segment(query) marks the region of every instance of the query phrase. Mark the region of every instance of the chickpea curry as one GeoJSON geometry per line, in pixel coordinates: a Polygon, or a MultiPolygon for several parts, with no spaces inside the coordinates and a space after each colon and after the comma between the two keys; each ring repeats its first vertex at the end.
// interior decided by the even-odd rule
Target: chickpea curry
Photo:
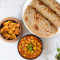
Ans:
{"type": "Polygon", "coordinates": [[[19,24],[14,21],[10,20],[3,22],[0,33],[1,33],[4,38],[11,40],[18,38],[17,37],[20,33],[20,28],[19,24]]]}
{"type": "Polygon", "coordinates": [[[26,36],[22,38],[19,42],[18,46],[18,50],[21,56],[22,56],[27,59],[32,59],[36,58],[41,54],[42,50],[42,42],[41,41],[38,37],[31,35],[27,36],[26,36]]]}

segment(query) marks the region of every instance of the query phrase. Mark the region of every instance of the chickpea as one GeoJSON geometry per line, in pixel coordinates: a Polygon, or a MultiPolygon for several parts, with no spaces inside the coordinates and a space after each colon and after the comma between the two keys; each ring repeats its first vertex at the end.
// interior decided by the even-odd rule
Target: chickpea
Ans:
{"type": "Polygon", "coordinates": [[[36,54],[38,53],[34,53],[34,56],[38,55],[36,54]]]}
{"type": "Polygon", "coordinates": [[[30,51],[28,51],[28,54],[30,54],[30,51]]]}
{"type": "Polygon", "coordinates": [[[21,51],[21,49],[18,50],[21,51]]]}
{"type": "Polygon", "coordinates": [[[34,53],[34,51],[33,51],[30,53],[34,53]]]}
{"type": "Polygon", "coordinates": [[[23,44],[26,42],[22,41],[23,44]]]}
{"type": "Polygon", "coordinates": [[[35,40],[31,40],[32,44],[34,41],[35,40]]]}
{"type": "Polygon", "coordinates": [[[27,51],[25,51],[25,54],[27,54],[27,51]]]}
{"type": "Polygon", "coordinates": [[[24,39],[21,39],[22,42],[24,39]]]}
{"type": "Polygon", "coordinates": [[[33,36],[31,36],[31,39],[33,39],[33,36]]]}
{"type": "Polygon", "coordinates": [[[40,50],[40,47],[37,47],[38,50],[40,50]]]}
{"type": "Polygon", "coordinates": [[[25,46],[24,50],[27,51],[27,48],[25,46]]]}
{"type": "Polygon", "coordinates": [[[28,41],[26,42],[30,44],[32,42],[28,41]]]}
{"type": "Polygon", "coordinates": [[[38,55],[40,52],[37,52],[38,55]]]}
{"type": "Polygon", "coordinates": [[[19,46],[19,48],[22,48],[22,46],[19,46]]]}
{"type": "Polygon", "coordinates": [[[39,46],[42,47],[42,45],[39,46]]]}
{"type": "Polygon", "coordinates": [[[40,53],[42,51],[40,48],[40,53]]]}
{"type": "Polygon", "coordinates": [[[33,43],[34,46],[36,46],[36,43],[33,43]]]}
{"type": "Polygon", "coordinates": [[[35,40],[36,43],[39,43],[37,42],[39,41],[35,40]]]}
{"type": "Polygon", "coordinates": [[[25,44],[26,48],[28,45],[29,44],[25,44]]]}
{"type": "Polygon", "coordinates": [[[35,52],[37,48],[37,47],[35,45],[33,48],[35,52]]]}
{"type": "Polygon", "coordinates": [[[25,57],[27,55],[24,54],[23,56],[25,57]]]}
{"type": "Polygon", "coordinates": [[[37,45],[40,46],[40,43],[38,41],[37,45]]]}

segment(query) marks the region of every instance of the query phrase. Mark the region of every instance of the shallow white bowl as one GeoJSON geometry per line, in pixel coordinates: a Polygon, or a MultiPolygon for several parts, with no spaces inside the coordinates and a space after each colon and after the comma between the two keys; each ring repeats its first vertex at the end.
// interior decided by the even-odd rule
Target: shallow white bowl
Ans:
{"type": "MultiPolygon", "coordinates": [[[[22,19],[24,15],[24,13],[27,7],[29,6],[32,0],[26,0],[25,4],[24,4],[23,11],[22,11],[22,19]]],[[[55,34],[51,36],[47,37],[46,38],[52,37],[60,33],[60,27],[56,29],[58,29],[58,32],[55,34]]],[[[24,24],[25,24],[26,27],[31,33],[35,35],[34,33],[28,28],[23,19],[24,24]]],[[[57,0],[57,1],[60,2],[60,1],[57,0]]],[[[45,37],[44,38],[45,38],[45,37]]]]}

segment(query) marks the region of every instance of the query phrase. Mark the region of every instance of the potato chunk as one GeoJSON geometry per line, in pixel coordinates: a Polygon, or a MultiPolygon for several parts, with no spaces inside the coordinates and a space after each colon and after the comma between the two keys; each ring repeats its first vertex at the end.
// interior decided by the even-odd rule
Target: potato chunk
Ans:
{"type": "Polygon", "coordinates": [[[14,32],[14,34],[18,35],[20,33],[20,29],[18,28],[16,28],[14,32]]]}
{"type": "Polygon", "coordinates": [[[8,22],[4,22],[3,25],[8,25],[12,22],[10,21],[6,21],[8,22]]]}
{"type": "Polygon", "coordinates": [[[13,39],[16,39],[16,35],[14,34],[13,33],[10,37],[11,41],[13,39]]]}

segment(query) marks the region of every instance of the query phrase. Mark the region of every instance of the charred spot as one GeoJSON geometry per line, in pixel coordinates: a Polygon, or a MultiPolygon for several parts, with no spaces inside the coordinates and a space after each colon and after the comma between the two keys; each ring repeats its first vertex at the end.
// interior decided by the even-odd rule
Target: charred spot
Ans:
{"type": "Polygon", "coordinates": [[[47,22],[46,25],[47,26],[48,26],[47,22]]]}
{"type": "Polygon", "coordinates": [[[53,26],[52,22],[51,24],[50,22],[50,26],[53,26]]]}
{"type": "Polygon", "coordinates": [[[55,7],[59,10],[60,10],[60,7],[55,7]]]}
{"type": "Polygon", "coordinates": [[[39,1],[38,3],[39,5],[43,5],[43,2],[39,1]]]}
{"type": "Polygon", "coordinates": [[[26,22],[28,19],[26,16],[25,18],[26,22]]]}
{"type": "Polygon", "coordinates": [[[53,3],[54,4],[56,4],[55,0],[53,3]]]}
{"type": "Polygon", "coordinates": [[[35,6],[34,9],[36,10],[35,6]]]}
{"type": "Polygon", "coordinates": [[[52,10],[48,9],[48,13],[52,13],[52,10]]]}
{"type": "Polygon", "coordinates": [[[46,32],[48,32],[50,31],[45,29],[46,32]]]}
{"type": "Polygon", "coordinates": [[[38,17],[37,12],[35,12],[34,17],[34,19],[38,20],[39,19],[39,15],[38,17]]]}
{"type": "Polygon", "coordinates": [[[51,31],[51,33],[52,33],[52,32],[51,31]]]}
{"type": "Polygon", "coordinates": [[[44,10],[47,10],[45,7],[44,10]]]}
{"type": "Polygon", "coordinates": [[[39,30],[39,26],[38,28],[37,24],[35,24],[34,27],[36,30],[39,30]]]}
{"type": "Polygon", "coordinates": [[[55,21],[57,20],[52,20],[55,21]]]}

